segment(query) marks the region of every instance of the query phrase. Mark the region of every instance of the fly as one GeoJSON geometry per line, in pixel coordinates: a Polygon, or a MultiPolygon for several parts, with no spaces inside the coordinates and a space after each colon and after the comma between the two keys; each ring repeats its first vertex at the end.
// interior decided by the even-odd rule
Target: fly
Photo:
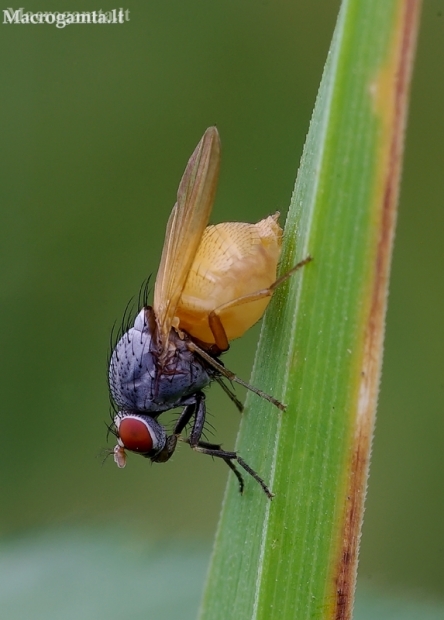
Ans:
{"type": "Polygon", "coordinates": [[[281,278],[276,278],[282,240],[282,232],[277,213],[254,224],[233,222],[207,226],[215,196],[220,167],[220,139],[216,127],[209,127],[189,160],[179,186],[176,203],[169,218],[158,272],[155,283],[153,307],[144,304],[133,325],[118,341],[112,353],[109,366],[109,389],[116,411],[111,429],[118,441],[113,451],[115,463],[122,468],[126,463],[126,451],[135,452],[155,462],[166,462],[171,458],[179,440],[186,441],[194,451],[224,460],[237,477],[241,493],[244,487],[244,481],[236,463],[257,481],[270,499],[274,496],[264,481],[237,453],[223,450],[221,445],[202,441],[206,415],[205,395],[203,389],[216,380],[241,411],[242,406],[222,378],[239,383],[282,410],[284,406],[279,401],[243,381],[223,366],[219,356],[229,348],[230,341],[241,336],[262,317],[276,287],[311,259],[307,257],[281,278]],[[171,434],[157,421],[162,413],[181,406],[182,410],[171,434]],[[189,423],[191,430],[188,437],[181,437],[189,423]]]}

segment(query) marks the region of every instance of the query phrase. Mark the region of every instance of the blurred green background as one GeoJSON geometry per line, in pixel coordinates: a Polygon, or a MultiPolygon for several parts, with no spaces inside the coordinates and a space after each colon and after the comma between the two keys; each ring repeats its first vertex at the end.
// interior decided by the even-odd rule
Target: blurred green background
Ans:
{"type": "MultiPolygon", "coordinates": [[[[228,470],[182,446],[168,465],[151,465],[132,456],[122,472],[109,460],[102,466],[101,448],[107,447],[105,422],[109,421],[106,373],[110,329],[144,279],[158,267],[165,226],[186,161],[207,126],[217,123],[223,142],[222,173],[212,221],[237,220],[255,221],[277,210],[286,212],[339,5],[337,0],[270,1],[236,0],[148,2],[133,0],[128,6],[131,20],[122,25],[25,26],[0,24],[1,108],[0,222],[1,246],[1,419],[2,445],[0,535],[4,541],[28,540],[43,531],[84,527],[106,532],[122,525],[142,541],[193,541],[210,548],[228,470]]],[[[444,457],[444,291],[443,286],[444,0],[425,0],[414,76],[399,218],[391,284],[383,376],[359,569],[361,581],[433,598],[444,597],[444,457]]],[[[234,443],[239,414],[217,386],[211,388],[208,404],[217,439],[230,448],[234,443]]],[[[227,353],[226,365],[248,380],[258,330],[257,326],[227,353]]],[[[114,5],[29,0],[25,8],[32,11],[113,9],[114,5]]]]}

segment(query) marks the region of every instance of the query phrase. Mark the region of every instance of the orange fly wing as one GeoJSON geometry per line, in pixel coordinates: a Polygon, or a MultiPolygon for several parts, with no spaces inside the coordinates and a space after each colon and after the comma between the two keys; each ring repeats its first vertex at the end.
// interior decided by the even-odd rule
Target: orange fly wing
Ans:
{"type": "Polygon", "coordinates": [[[216,127],[210,127],[206,131],[189,160],[178,189],[177,200],[168,221],[160,264],[155,284],[153,306],[158,325],[161,350],[166,352],[169,335],[184,287],[204,231],[207,225],[214,201],[219,173],[220,155],[220,138],[216,127]]]}

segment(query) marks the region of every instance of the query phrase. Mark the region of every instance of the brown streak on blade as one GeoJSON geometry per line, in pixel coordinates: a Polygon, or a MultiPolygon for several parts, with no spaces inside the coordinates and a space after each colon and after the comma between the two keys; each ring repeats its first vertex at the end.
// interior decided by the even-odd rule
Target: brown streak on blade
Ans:
{"type": "Polygon", "coordinates": [[[397,44],[393,52],[396,56],[390,61],[393,65],[390,70],[392,80],[396,82],[392,98],[388,129],[391,134],[387,152],[387,165],[382,189],[378,197],[381,201],[381,210],[378,245],[374,268],[375,272],[364,344],[363,364],[357,409],[356,428],[350,466],[350,475],[345,497],[343,534],[337,567],[334,572],[335,600],[331,616],[336,620],[349,620],[352,616],[359,546],[375,416],[380,377],[389,272],[395,225],[408,97],[421,2],[417,0],[407,0],[400,6],[399,25],[399,35],[402,41],[397,44]]]}

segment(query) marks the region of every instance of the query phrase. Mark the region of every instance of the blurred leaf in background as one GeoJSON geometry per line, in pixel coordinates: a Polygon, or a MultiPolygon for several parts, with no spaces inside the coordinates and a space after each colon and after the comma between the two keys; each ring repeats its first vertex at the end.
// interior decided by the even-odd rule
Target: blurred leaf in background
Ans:
{"type": "MultiPolygon", "coordinates": [[[[183,446],[168,465],[151,467],[141,459],[130,459],[126,471],[118,471],[109,460],[101,467],[100,448],[105,447],[108,410],[106,371],[110,329],[146,277],[157,270],[165,226],[186,161],[207,125],[217,124],[223,141],[222,172],[213,219],[255,221],[276,210],[286,210],[340,2],[211,2],[144,3],[136,0],[130,6],[130,21],[117,26],[25,26],[0,24],[1,96],[0,232],[1,236],[1,424],[3,439],[1,535],[31,547],[32,532],[61,526],[104,528],[104,538],[116,523],[124,523],[148,549],[157,540],[210,540],[215,528],[227,473],[222,463],[207,463],[183,446]]],[[[424,5],[414,79],[388,317],[385,360],[359,573],[367,584],[399,587],[435,597],[443,597],[443,501],[444,358],[442,354],[444,295],[442,277],[444,98],[444,0],[428,0],[424,5]]],[[[235,409],[215,385],[209,398],[210,419],[225,447],[232,447],[239,418],[235,409]]],[[[228,366],[247,380],[258,329],[254,329],[225,357],[228,366]]],[[[73,10],[72,3],[30,0],[25,9],[31,11],[73,10]]],[[[204,568],[192,568],[200,595],[204,568]]],[[[110,558],[117,572],[125,572],[126,561],[110,558]]],[[[74,10],[91,11],[95,7],[81,0],[74,10]]]]}
{"type": "MultiPolygon", "coordinates": [[[[203,582],[208,561],[209,549],[194,540],[177,544],[148,542],[135,537],[125,528],[104,529],[98,530],[93,528],[87,533],[74,527],[68,530],[56,529],[49,533],[25,536],[19,541],[0,544],[0,597],[3,617],[13,620],[117,620],[123,618],[138,620],[153,618],[157,620],[192,620],[196,618],[203,582]]],[[[435,602],[419,603],[404,593],[389,597],[385,592],[376,594],[365,587],[357,596],[355,620],[438,620],[443,617],[443,607],[435,602]]]]}

